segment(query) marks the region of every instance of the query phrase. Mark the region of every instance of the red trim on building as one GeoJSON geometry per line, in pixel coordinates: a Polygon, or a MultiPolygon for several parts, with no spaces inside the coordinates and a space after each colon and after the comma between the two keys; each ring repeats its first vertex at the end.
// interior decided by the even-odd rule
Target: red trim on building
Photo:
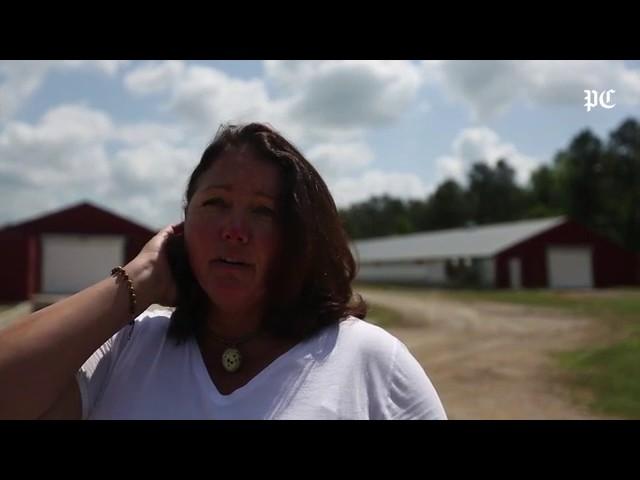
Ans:
{"type": "Polygon", "coordinates": [[[41,282],[42,244],[41,235],[46,234],[124,235],[125,239],[125,262],[132,260],[147,242],[156,232],[90,203],[82,203],[66,209],[43,215],[31,220],[8,226],[0,230],[0,261],[4,267],[0,272],[0,302],[10,302],[27,300],[34,294],[40,292],[41,282]]]}
{"type": "Polygon", "coordinates": [[[548,279],[546,249],[550,246],[589,246],[592,250],[592,263],[594,287],[607,287],[640,284],[640,256],[624,249],[606,238],[568,219],[568,221],[561,224],[505,250],[496,255],[496,287],[510,287],[508,265],[509,259],[516,257],[521,259],[522,286],[529,288],[547,288],[549,283],[548,279]]]}

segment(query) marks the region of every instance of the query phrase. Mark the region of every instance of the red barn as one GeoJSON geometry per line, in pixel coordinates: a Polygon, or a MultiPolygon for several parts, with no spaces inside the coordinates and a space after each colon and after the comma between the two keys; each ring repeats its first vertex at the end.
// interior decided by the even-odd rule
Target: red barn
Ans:
{"type": "Polygon", "coordinates": [[[515,276],[520,272],[522,287],[538,288],[549,287],[555,288],[570,287],[607,287],[629,285],[636,285],[640,283],[640,272],[638,255],[619,246],[602,236],[573,221],[567,220],[549,229],[531,237],[498,253],[495,258],[496,266],[496,285],[500,287],[513,286],[515,276]]]}
{"type": "Polygon", "coordinates": [[[358,279],[362,281],[411,283],[436,285],[475,284],[486,287],[513,288],[595,288],[640,284],[640,258],[638,254],[624,249],[606,238],[565,217],[540,219],[368,239],[355,241],[352,246],[359,265],[358,279]]]}
{"type": "Polygon", "coordinates": [[[130,261],[153,235],[154,231],[92,204],[85,202],[17,224],[5,226],[0,231],[0,262],[3,267],[0,271],[0,302],[9,302],[30,300],[37,294],[67,295],[79,291],[108,276],[115,265],[123,265],[130,261]]]}

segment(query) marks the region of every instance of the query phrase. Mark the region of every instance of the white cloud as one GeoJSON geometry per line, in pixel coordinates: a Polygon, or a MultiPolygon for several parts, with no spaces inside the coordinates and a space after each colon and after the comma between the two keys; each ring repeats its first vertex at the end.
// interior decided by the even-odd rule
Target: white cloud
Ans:
{"type": "Polygon", "coordinates": [[[523,184],[527,182],[531,172],[540,162],[536,159],[520,152],[514,145],[501,140],[493,130],[485,127],[475,127],[462,130],[453,141],[451,154],[439,157],[436,162],[440,177],[439,181],[451,177],[462,183],[466,182],[466,176],[472,164],[481,161],[493,166],[501,159],[505,159],[515,170],[517,181],[523,184]]]}
{"type": "Polygon", "coordinates": [[[33,135],[30,141],[40,141],[56,143],[68,142],[83,143],[103,141],[111,134],[113,127],[111,120],[106,113],[93,109],[82,104],[65,104],[53,108],[43,115],[38,125],[31,130],[33,135]]]}
{"type": "Polygon", "coordinates": [[[47,188],[105,178],[109,173],[109,165],[104,145],[113,127],[108,116],[80,105],[65,105],[50,110],[34,125],[17,122],[10,123],[0,134],[0,171],[20,184],[29,185],[35,188],[47,188]]]}
{"type": "Polygon", "coordinates": [[[57,209],[65,205],[65,200],[61,197],[60,192],[53,189],[44,189],[35,190],[31,188],[25,188],[24,185],[13,182],[0,173],[0,191],[4,201],[0,203],[0,228],[10,224],[23,222],[45,211],[49,211],[57,209]]]}
{"type": "Polygon", "coordinates": [[[356,177],[343,177],[327,183],[338,207],[346,207],[353,203],[366,200],[374,195],[378,196],[386,194],[396,198],[409,199],[424,199],[433,188],[424,183],[421,178],[414,174],[383,171],[379,170],[370,170],[356,177]]]}
{"type": "Polygon", "coordinates": [[[309,149],[306,153],[306,157],[318,170],[324,176],[333,177],[349,173],[362,168],[370,164],[373,160],[374,154],[368,145],[361,143],[352,142],[354,143],[344,143],[318,144],[309,149]]]}
{"type": "Polygon", "coordinates": [[[277,108],[269,99],[266,89],[262,81],[258,79],[245,80],[233,78],[215,69],[197,66],[192,66],[187,69],[183,78],[175,87],[172,103],[176,111],[180,113],[186,118],[192,119],[196,122],[206,124],[209,132],[218,126],[216,125],[227,121],[234,122],[244,122],[255,119],[259,121],[269,121],[266,117],[270,108],[277,108]]]}
{"type": "Polygon", "coordinates": [[[318,61],[266,60],[263,63],[266,78],[271,81],[274,85],[280,89],[281,93],[287,93],[298,88],[302,84],[313,76],[314,68],[317,68],[317,65],[323,63],[318,61]]]}
{"type": "MultiPolygon", "coordinates": [[[[337,192],[337,200],[344,203],[364,199],[373,194],[390,193],[404,198],[425,196],[427,189],[416,175],[371,171],[349,177],[372,163],[374,155],[364,139],[365,132],[372,126],[391,123],[412,106],[421,82],[420,65],[411,62],[397,61],[310,61],[294,62],[268,61],[264,63],[266,78],[241,79],[232,77],[214,68],[175,62],[153,62],[139,66],[125,75],[125,86],[137,96],[153,93],[166,95],[164,106],[182,118],[203,144],[211,138],[221,123],[255,121],[269,123],[300,148],[337,192]],[[277,95],[271,94],[265,81],[278,89],[277,95]]],[[[134,152],[142,159],[136,160],[137,168],[146,170],[151,160],[144,154],[134,152]]]]}
{"type": "Polygon", "coordinates": [[[411,106],[415,99],[421,83],[421,72],[419,66],[409,61],[354,61],[341,60],[337,61],[265,61],[266,78],[288,95],[290,100],[289,115],[310,127],[321,126],[335,128],[361,128],[386,124],[394,121],[411,106]]]}
{"type": "Polygon", "coordinates": [[[114,138],[130,145],[139,145],[154,142],[160,140],[171,143],[178,143],[182,141],[186,138],[186,133],[183,128],[178,125],[172,124],[165,124],[145,122],[146,123],[128,124],[117,127],[114,133],[114,138]]]}
{"type": "Polygon", "coordinates": [[[461,183],[465,182],[468,166],[463,158],[447,155],[436,158],[436,165],[439,172],[441,181],[448,178],[452,178],[461,183]]]}
{"type": "Polygon", "coordinates": [[[171,144],[161,140],[157,140],[150,143],[120,150],[116,154],[113,160],[114,177],[118,185],[125,189],[133,189],[148,188],[155,192],[162,190],[166,193],[177,193],[178,198],[186,185],[187,176],[197,163],[199,159],[198,152],[171,144]]]}
{"type": "Polygon", "coordinates": [[[171,110],[186,122],[193,131],[204,141],[212,138],[220,124],[251,121],[273,122],[273,118],[279,118],[282,108],[278,103],[269,99],[264,83],[258,79],[247,80],[234,78],[214,68],[185,64],[179,61],[145,63],[129,72],[125,77],[125,86],[135,94],[163,93],[168,97],[163,107],[171,110]]]}
{"type": "Polygon", "coordinates": [[[182,78],[186,67],[182,61],[166,61],[164,62],[153,62],[143,64],[127,74],[124,80],[126,86],[132,93],[140,95],[171,90],[176,83],[182,78]]]}
{"type": "Polygon", "coordinates": [[[198,161],[206,143],[211,139],[221,123],[255,121],[270,123],[299,147],[335,189],[338,202],[346,203],[385,193],[403,198],[424,196],[428,190],[416,175],[376,170],[366,171],[373,162],[374,154],[364,138],[368,128],[394,122],[409,108],[413,107],[421,80],[419,65],[411,62],[377,61],[265,62],[266,78],[236,78],[214,68],[177,61],[142,62],[127,70],[122,77],[125,88],[135,96],[157,95],[159,107],[181,119],[180,123],[143,123],[117,124],[108,115],[85,104],[61,105],[51,109],[33,124],[11,121],[10,117],[39,88],[49,70],[90,68],[107,75],[115,75],[121,71],[122,63],[62,61],[11,65],[0,90],[0,99],[8,78],[12,83],[9,89],[22,95],[12,106],[5,126],[0,128],[0,174],[7,185],[2,192],[13,191],[20,185],[24,191],[37,192],[43,200],[42,210],[52,203],[77,202],[84,196],[157,226],[176,220],[188,176],[198,161]],[[280,90],[275,96],[268,87],[269,81],[280,90]]]}
{"type": "Polygon", "coordinates": [[[49,67],[47,63],[12,61],[14,62],[0,62],[0,121],[5,121],[11,117],[28,99],[40,86],[49,67]]]}
{"type": "Polygon", "coordinates": [[[612,89],[616,90],[616,99],[620,102],[629,105],[636,105],[640,103],[640,69],[632,69],[622,61],[610,60],[511,60],[489,61],[427,61],[422,65],[425,83],[441,86],[451,99],[464,103],[471,109],[473,120],[485,121],[503,113],[509,109],[513,103],[520,100],[532,105],[562,105],[577,108],[583,108],[584,89],[608,90],[612,89]]]}
{"type": "Polygon", "coordinates": [[[125,85],[133,94],[163,93],[167,99],[162,105],[182,118],[203,138],[209,139],[221,123],[256,121],[270,123],[304,149],[322,143],[340,143],[362,141],[366,128],[391,123],[413,105],[421,82],[421,73],[419,64],[402,61],[265,61],[265,78],[242,79],[232,77],[215,68],[170,61],[142,64],[125,75],[125,85]],[[270,95],[267,82],[281,90],[279,95],[270,95]]]}
{"type": "Polygon", "coordinates": [[[0,132],[0,191],[14,208],[0,208],[0,218],[27,217],[35,213],[88,199],[123,212],[147,225],[158,226],[179,219],[180,204],[188,176],[197,163],[201,152],[193,149],[184,142],[184,132],[176,126],[148,123],[115,126],[107,113],[79,104],[58,106],[48,111],[36,123],[10,122],[0,132]]]}
{"type": "Polygon", "coordinates": [[[110,207],[121,213],[134,221],[153,229],[159,229],[169,224],[177,223],[182,220],[181,202],[179,197],[163,196],[150,194],[149,190],[143,190],[139,191],[128,191],[126,197],[117,197],[108,199],[110,207]]]}
{"type": "Polygon", "coordinates": [[[127,61],[105,60],[84,61],[74,60],[62,61],[49,60],[45,61],[0,61],[0,122],[9,120],[28,100],[42,85],[48,73],[53,70],[83,69],[94,70],[112,76],[128,63],[127,61]]]}
{"type": "Polygon", "coordinates": [[[62,68],[70,67],[73,68],[86,68],[96,70],[110,76],[115,76],[119,71],[131,62],[128,60],[67,60],[60,62],[55,62],[54,65],[58,65],[62,68]]]}

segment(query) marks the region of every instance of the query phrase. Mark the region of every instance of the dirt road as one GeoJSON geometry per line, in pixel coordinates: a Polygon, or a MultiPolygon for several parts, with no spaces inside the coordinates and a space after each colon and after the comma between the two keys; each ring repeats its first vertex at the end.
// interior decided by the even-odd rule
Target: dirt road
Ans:
{"type": "Polygon", "coordinates": [[[451,419],[587,419],[612,418],[593,414],[586,407],[586,392],[579,396],[567,386],[567,378],[551,357],[552,352],[572,350],[581,346],[601,343],[611,338],[612,332],[603,322],[588,318],[576,318],[564,313],[544,308],[492,303],[456,303],[437,293],[420,294],[388,292],[371,289],[357,289],[374,308],[377,303],[402,313],[403,324],[386,329],[405,343],[420,362],[433,382],[451,419]]]}

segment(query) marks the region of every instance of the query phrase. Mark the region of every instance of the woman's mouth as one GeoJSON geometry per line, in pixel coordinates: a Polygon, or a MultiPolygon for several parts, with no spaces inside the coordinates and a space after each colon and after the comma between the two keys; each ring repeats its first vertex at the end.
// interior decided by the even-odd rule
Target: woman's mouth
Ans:
{"type": "Polygon", "coordinates": [[[253,268],[253,264],[238,258],[224,256],[226,257],[219,257],[212,262],[216,267],[225,269],[234,270],[241,270],[253,268]]]}

